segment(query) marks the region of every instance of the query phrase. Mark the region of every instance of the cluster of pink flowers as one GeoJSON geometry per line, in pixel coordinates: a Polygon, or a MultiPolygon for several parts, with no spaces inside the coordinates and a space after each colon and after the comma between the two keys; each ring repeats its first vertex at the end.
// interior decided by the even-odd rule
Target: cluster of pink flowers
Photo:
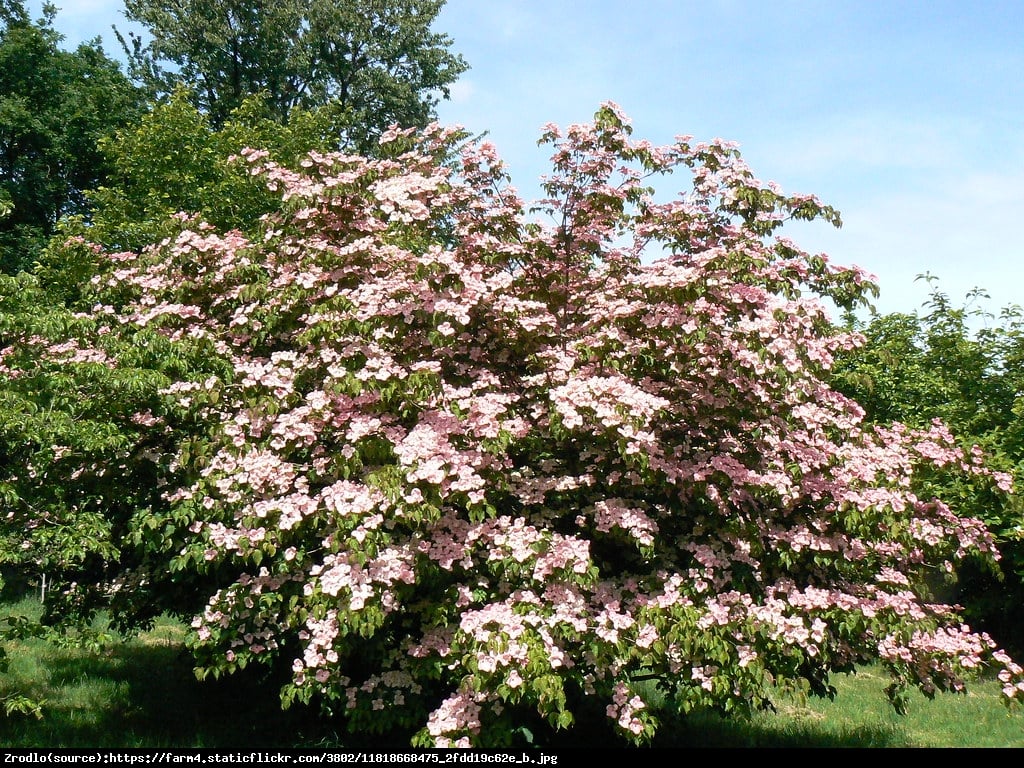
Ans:
{"type": "Polygon", "coordinates": [[[621,728],[635,735],[640,735],[644,729],[644,723],[637,715],[647,707],[644,702],[639,696],[633,695],[625,683],[617,683],[612,698],[612,703],[607,706],[607,716],[616,721],[621,728]]]}
{"type": "Polygon", "coordinates": [[[469,735],[479,732],[481,723],[479,719],[481,708],[479,702],[485,695],[462,689],[450,696],[435,710],[431,714],[427,724],[427,731],[434,739],[434,744],[440,748],[457,747],[468,747],[472,745],[469,735]],[[452,739],[451,735],[462,733],[458,738],[452,739]]]}
{"type": "Polygon", "coordinates": [[[609,532],[614,526],[626,532],[641,545],[646,546],[653,545],[658,531],[657,523],[643,510],[620,499],[607,499],[594,505],[594,518],[596,530],[603,532],[609,532]]]}
{"type": "Polygon", "coordinates": [[[48,344],[43,352],[48,359],[65,363],[93,363],[111,366],[117,364],[103,350],[91,347],[81,347],[76,339],[63,342],[48,344]]]}

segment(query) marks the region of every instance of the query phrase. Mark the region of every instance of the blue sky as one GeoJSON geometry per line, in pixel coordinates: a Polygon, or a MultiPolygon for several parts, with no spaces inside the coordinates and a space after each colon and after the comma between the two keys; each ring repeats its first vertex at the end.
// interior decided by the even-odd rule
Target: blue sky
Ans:
{"type": "MultiPolygon", "coordinates": [[[[633,120],[634,136],[668,144],[678,134],[735,140],[757,176],[778,182],[786,192],[813,193],[841,211],[844,225],[799,224],[786,232],[808,251],[827,253],[834,263],[859,265],[877,277],[882,293],[876,305],[881,312],[918,310],[928,291],[915,277],[927,271],[939,277],[939,287],[958,303],[975,286],[987,290],[991,311],[1024,300],[1024,1],[817,0],[448,0],[434,28],[449,35],[471,67],[439,109],[440,120],[488,134],[509,165],[515,186],[529,198],[537,193],[536,179],[547,170],[547,154],[535,142],[544,123],[586,122],[604,100],[616,101],[633,120]]],[[[69,45],[100,35],[109,54],[120,54],[110,25],[125,29],[120,0],[58,0],[57,26],[69,45]]]]}

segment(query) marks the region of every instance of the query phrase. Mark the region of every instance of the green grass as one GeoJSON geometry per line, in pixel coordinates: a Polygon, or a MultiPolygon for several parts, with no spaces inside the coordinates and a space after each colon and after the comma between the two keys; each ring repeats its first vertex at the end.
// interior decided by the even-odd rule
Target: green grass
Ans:
{"type": "MultiPolygon", "coordinates": [[[[135,640],[118,644],[102,653],[57,648],[37,639],[7,644],[11,670],[0,676],[0,698],[23,692],[43,701],[43,718],[24,715],[0,716],[0,746],[67,748],[103,747],[236,748],[359,746],[335,735],[303,707],[281,711],[275,687],[253,674],[199,683],[191,672],[191,660],[181,644],[185,628],[169,619],[135,640]]],[[[886,681],[879,669],[868,667],[853,675],[838,675],[833,681],[839,692],[834,701],[811,699],[801,702],[779,698],[776,713],[762,713],[750,718],[722,718],[712,714],[692,715],[680,722],[665,723],[652,747],[758,747],[961,748],[1024,747],[1024,712],[1009,712],[1001,702],[997,681],[981,681],[971,686],[968,694],[942,694],[931,700],[915,694],[908,715],[896,715],[884,696],[886,681]]],[[[552,746],[595,746],[611,736],[606,720],[599,711],[592,716],[579,715],[582,726],[552,746]]],[[[9,613],[28,613],[39,610],[30,599],[9,607],[9,613]]]]}
{"type": "Polygon", "coordinates": [[[708,746],[772,747],[979,748],[1024,747],[1024,713],[1008,711],[1000,698],[1000,687],[996,681],[979,681],[969,686],[969,692],[964,694],[940,694],[931,700],[919,694],[912,695],[909,713],[899,716],[891,706],[883,692],[889,680],[881,668],[865,667],[853,675],[838,675],[832,680],[839,692],[834,700],[811,698],[802,703],[781,698],[776,700],[776,713],[760,713],[749,719],[723,718],[710,714],[693,720],[684,727],[685,733],[675,733],[664,738],[669,745],[681,738],[689,741],[700,739],[708,746]]]}

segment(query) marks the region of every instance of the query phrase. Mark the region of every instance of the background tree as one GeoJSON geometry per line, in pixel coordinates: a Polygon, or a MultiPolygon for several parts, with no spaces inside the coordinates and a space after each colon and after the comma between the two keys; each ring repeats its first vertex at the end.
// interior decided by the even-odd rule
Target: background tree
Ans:
{"type": "MultiPolygon", "coordinates": [[[[89,239],[112,249],[138,249],[160,239],[176,212],[197,215],[220,228],[250,231],[262,216],[275,208],[275,197],[232,158],[247,147],[261,146],[285,166],[293,167],[309,152],[334,147],[337,137],[331,108],[292,109],[288,122],[280,122],[268,116],[265,100],[258,96],[247,97],[220,126],[212,126],[210,118],[193,104],[191,92],[181,87],[166,100],[153,106],[139,121],[100,143],[111,170],[107,182],[87,195],[93,210],[88,223],[89,239]]],[[[81,234],[85,231],[69,225],[68,234],[81,234]]]]}
{"type": "Polygon", "coordinates": [[[248,95],[264,94],[271,114],[284,121],[294,107],[336,105],[347,136],[359,149],[370,150],[375,137],[391,123],[420,127],[429,120],[439,97],[448,97],[448,88],[467,67],[461,57],[449,51],[450,38],[430,30],[444,0],[260,0],[244,2],[237,0],[125,0],[127,18],[146,27],[149,42],[134,34],[122,42],[130,58],[131,72],[157,94],[170,93],[178,83],[193,89],[197,105],[208,114],[214,127],[219,127],[248,95]]]}
{"type": "Polygon", "coordinates": [[[59,48],[62,38],[52,27],[56,9],[47,3],[39,20],[31,21],[21,0],[7,0],[0,8],[0,207],[6,202],[12,210],[0,220],[0,270],[10,273],[31,265],[62,215],[89,213],[84,191],[102,183],[109,166],[96,144],[104,136],[135,119],[141,111],[142,93],[125,78],[117,63],[106,56],[97,41],[81,45],[72,53],[59,48]]]}
{"type": "Polygon", "coordinates": [[[902,423],[919,429],[938,419],[949,426],[964,451],[983,450],[990,465],[1015,477],[1017,491],[1014,495],[993,494],[989,486],[926,475],[918,478],[920,492],[939,495],[959,511],[982,518],[997,537],[1002,559],[998,572],[969,562],[961,571],[959,583],[947,597],[965,605],[967,617],[1017,653],[1024,652],[1024,501],[1020,494],[1024,473],[1024,316],[1020,307],[1005,307],[996,317],[985,308],[983,292],[974,291],[958,306],[939,288],[936,277],[925,275],[933,289],[921,312],[880,314],[863,323],[848,320],[867,340],[862,347],[839,354],[834,370],[835,386],[864,406],[867,421],[879,424],[902,423]]]}

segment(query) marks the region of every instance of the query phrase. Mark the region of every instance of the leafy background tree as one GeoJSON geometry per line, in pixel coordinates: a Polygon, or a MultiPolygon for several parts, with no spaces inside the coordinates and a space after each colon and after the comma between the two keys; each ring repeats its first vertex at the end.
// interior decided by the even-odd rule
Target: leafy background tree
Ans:
{"type": "Polygon", "coordinates": [[[0,270],[11,273],[31,265],[62,216],[73,214],[89,215],[85,192],[103,182],[110,165],[98,145],[102,137],[137,118],[143,107],[142,91],[128,80],[117,63],[106,55],[98,41],[82,44],[74,52],[60,49],[62,37],[52,28],[57,9],[47,3],[40,18],[32,21],[21,0],[6,0],[0,7],[0,203],[11,207],[8,215],[0,219],[0,270]]]}
{"type": "MultiPolygon", "coordinates": [[[[30,272],[0,277],[0,373],[5,381],[0,393],[0,493],[6,516],[0,528],[0,564],[14,588],[46,575],[52,589],[46,594],[47,623],[61,624],[63,629],[82,629],[106,601],[90,602],[93,596],[67,591],[67,584],[107,582],[129,562],[138,562],[127,536],[127,521],[140,510],[160,503],[159,494],[170,467],[169,453],[182,437],[172,427],[146,430],[145,426],[162,413],[159,390],[173,379],[204,367],[204,360],[168,348],[162,338],[109,335],[98,339],[95,319],[52,300],[54,295],[30,272]]],[[[92,250],[79,240],[63,245],[67,249],[92,250]]]]}
{"type": "Polygon", "coordinates": [[[980,517],[998,537],[1002,560],[998,572],[971,563],[961,571],[959,583],[946,594],[965,605],[968,618],[994,635],[1018,654],[1024,650],[1024,503],[1019,493],[1024,484],[1024,311],[1018,306],[1003,307],[996,316],[986,305],[984,292],[976,289],[957,305],[941,290],[936,276],[922,275],[931,286],[930,297],[919,312],[878,314],[863,322],[848,317],[847,324],[866,336],[864,347],[840,354],[834,371],[836,387],[860,403],[870,422],[882,424],[898,422],[914,427],[923,427],[937,419],[948,425],[964,449],[982,448],[990,466],[1014,475],[1018,492],[1009,496],[993,495],[988,488],[927,478],[918,489],[923,493],[936,493],[962,512],[980,517]]]}
{"type": "Polygon", "coordinates": [[[214,128],[221,126],[248,96],[263,94],[270,114],[284,122],[294,107],[336,106],[338,127],[357,149],[370,151],[377,136],[391,123],[420,127],[428,121],[439,98],[448,97],[449,87],[468,67],[461,57],[450,50],[451,39],[430,29],[444,0],[355,0],[340,3],[329,0],[184,0],[125,0],[126,17],[145,26],[149,42],[134,34],[121,40],[129,57],[130,71],[156,95],[171,93],[179,83],[192,88],[196,104],[209,116],[214,128]]]}
{"type": "Polygon", "coordinates": [[[260,146],[285,165],[295,166],[308,151],[328,149],[336,143],[332,108],[292,109],[288,122],[279,122],[268,115],[264,98],[249,96],[220,126],[214,126],[207,115],[194,106],[190,92],[181,87],[168,98],[154,105],[137,123],[123,129],[100,144],[112,167],[107,183],[91,191],[88,196],[92,211],[86,227],[67,226],[68,233],[89,233],[89,238],[108,247],[136,249],[160,239],[174,213],[183,212],[200,216],[219,227],[251,230],[262,216],[273,209],[273,196],[234,160],[245,147],[260,146]]]}

